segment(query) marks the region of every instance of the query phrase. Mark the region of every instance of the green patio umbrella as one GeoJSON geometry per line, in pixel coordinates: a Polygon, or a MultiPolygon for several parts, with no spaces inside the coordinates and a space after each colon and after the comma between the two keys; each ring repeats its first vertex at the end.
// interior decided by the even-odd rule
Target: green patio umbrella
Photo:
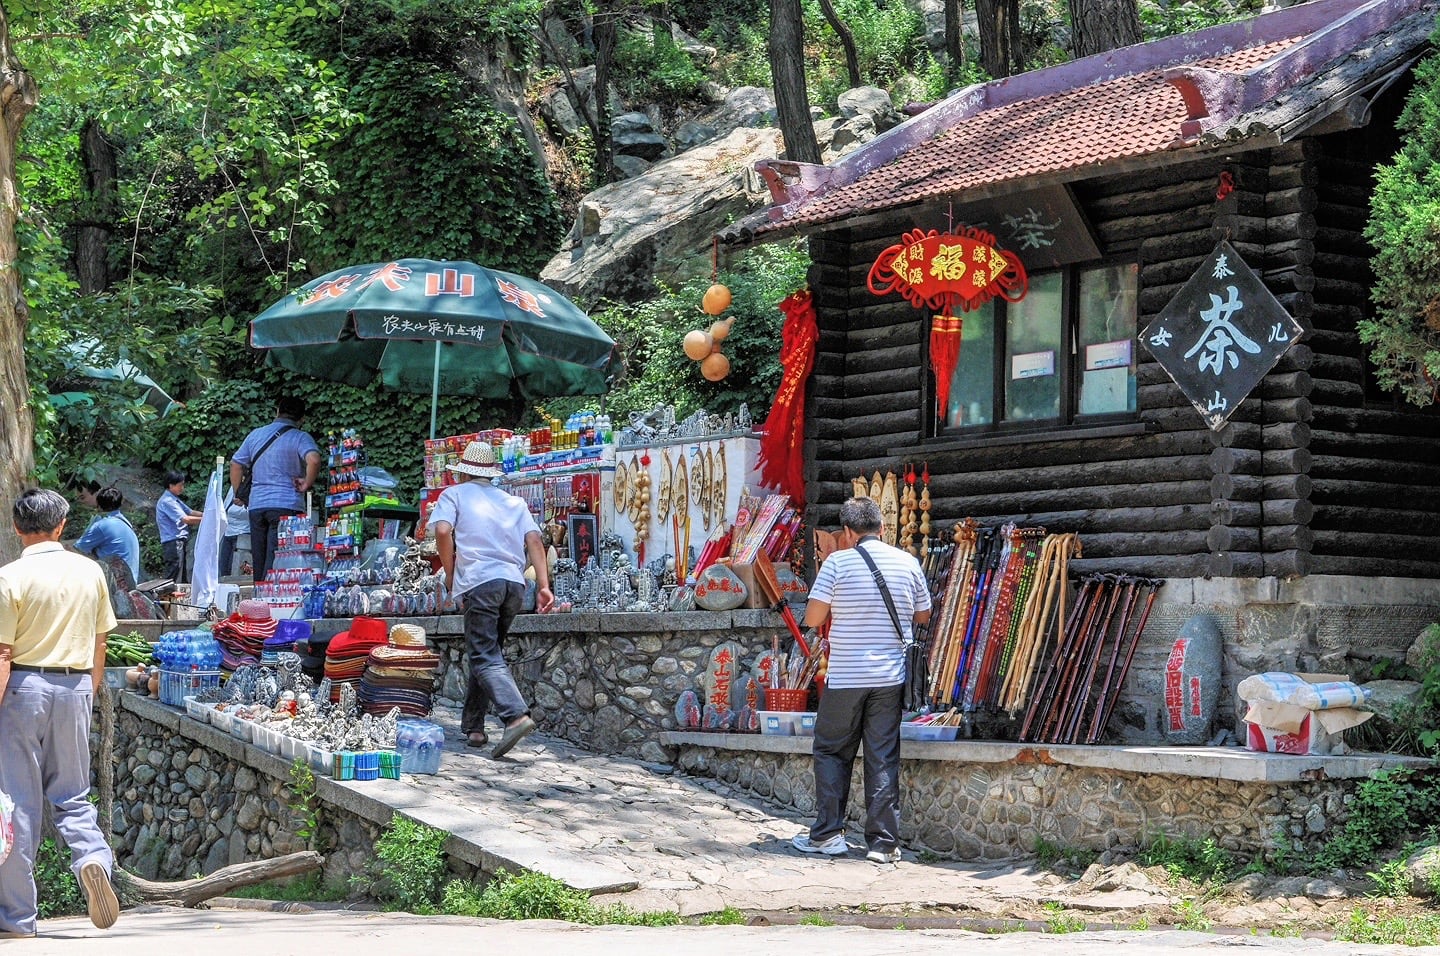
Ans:
{"type": "Polygon", "coordinates": [[[402,391],[431,393],[431,436],[435,429],[439,394],[500,398],[511,395],[513,383],[525,398],[605,394],[620,365],[615,342],[589,317],[565,297],[535,280],[466,262],[404,259],[343,268],[314,280],[269,307],[251,322],[250,345],[267,351],[267,361],[306,375],[364,387],[378,376],[385,386],[402,391]]]}

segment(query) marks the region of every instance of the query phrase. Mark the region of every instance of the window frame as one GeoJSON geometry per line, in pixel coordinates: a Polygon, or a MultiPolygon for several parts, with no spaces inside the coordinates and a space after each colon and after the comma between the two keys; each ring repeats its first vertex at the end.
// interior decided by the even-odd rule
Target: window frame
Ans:
{"type": "Polygon", "coordinates": [[[1135,269],[1135,325],[1132,337],[1132,357],[1138,378],[1140,317],[1140,263],[1132,257],[1109,257],[1068,264],[1035,272],[1030,278],[1060,273],[1062,277],[1060,293],[1062,320],[1059,339],[1066,354],[1056,362],[1060,389],[1059,416],[1021,421],[1004,421],[1008,386],[1009,305],[1001,296],[992,301],[995,336],[993,350],[998,359],[992,364],[992,413],[990,423],[955,427],[946,423],[947,414],[936,407],[936,377],[929,356],[929,322],[923,322],[921,350],[925,377],[923,422],[926,442],[952,441],[1043,433],[1049,434],[1138,422],[1140,407],[1137,382],[1136,409],[1123,412],[1079,413],[1081,378],[1080,317],[1074,313],[1079,297],[1080,276],[1083,271],[1119,266],[1135,269]]]}

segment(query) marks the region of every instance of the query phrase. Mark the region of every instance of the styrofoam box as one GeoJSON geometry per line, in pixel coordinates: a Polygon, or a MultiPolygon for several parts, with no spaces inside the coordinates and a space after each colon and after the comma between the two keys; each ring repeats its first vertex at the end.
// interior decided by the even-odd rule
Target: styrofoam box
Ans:
{"type": "Polygon", "coordinates": [[[210,716],[211,723],[216,727],[223,732],[231,733],[235,719],[233,715],[223,710],[214,709],[210,716]]]}
{"type": "Polygon", "coordinates": [[[949,741],[957,739],[959,730],[959,726],[947,726],[924,723],[902,722],[900,735],[902,740],[949,741]]]}
{"type": "Polygon", "coordinates": [[[796,735],[800,716],[798,712],[770,711],[757,711],[762,735],[789,736],[796,735]]]}
{"type": "Polygon", "coordinates": [[[308,761],[312,772],[318,776],[330,777],[333,773],[333,752],[312,744],[307,744],[308,761]]]}
{"type": "Polygon", "coordinates": [[[213,707],[200,702],[195,696],[188,696],[184,698],[187,715],[194,719],[203,723],[209,723],[209,714],[213,711],[213,707]]]}
{"type": "Polygon", "coordinates": [[[251,721],[236,716],[231,728],[231,733],[238,738],[248,742],[254,742],[254,734],[255,724],[251,721]]]}

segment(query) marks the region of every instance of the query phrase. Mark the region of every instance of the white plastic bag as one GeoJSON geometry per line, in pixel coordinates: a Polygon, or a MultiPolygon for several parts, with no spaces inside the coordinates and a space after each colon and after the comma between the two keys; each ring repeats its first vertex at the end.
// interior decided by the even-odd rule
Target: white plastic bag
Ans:
{"type": "Polygon", "coordinates": [[[8,856],[14,844],[14,833],[13,826],[14,804],[10,797],[0,790],[0,863],[3,863],[8,856]]]}

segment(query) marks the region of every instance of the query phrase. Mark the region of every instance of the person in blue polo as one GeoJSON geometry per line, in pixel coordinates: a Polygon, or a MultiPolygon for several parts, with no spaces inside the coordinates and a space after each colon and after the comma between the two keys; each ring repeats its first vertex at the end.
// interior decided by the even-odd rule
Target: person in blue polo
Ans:
{"type": "Polygon", "coordinates": [[[234,500],[248,507],[253,573],[255,583],[263,581],[273,562],[281,520],[287,516],[303,514],[305,507],[305,495],[315,484],[323,459],[314,439],[300,427],[308,411],[304,399],[286,394],[278,399],[275,420],[252,430],[232,457],[229,470],[231,487],[236,490],[234,500]],[[247,501],[240,493],[246,467],[252,472],[252,484],[247,501]]]}
{"type": "Polygon", "coordinates": [[[129,521],[121,512],[122,496],[119,490],[113,487],[106,487],[95,493],[96,507],[101,513],[91,521],[82,535],[75,544],[75,550],[101,561],[113,557],[121,558],[130,570],[133,585],[141,581],[140,548],[137,535],[129,521]]]}
{"type": "Polygon", "coordinates": [[[202,514],[190,508],[181,497],[184,493],[186,477],[182,472],[172,470],[165,473],[166,490],[156,502],[156,522],[165,563],[163,575],[177,583],[183,583],[186,566],[186,549],[191,528],[200,525],[202,514]]]}

